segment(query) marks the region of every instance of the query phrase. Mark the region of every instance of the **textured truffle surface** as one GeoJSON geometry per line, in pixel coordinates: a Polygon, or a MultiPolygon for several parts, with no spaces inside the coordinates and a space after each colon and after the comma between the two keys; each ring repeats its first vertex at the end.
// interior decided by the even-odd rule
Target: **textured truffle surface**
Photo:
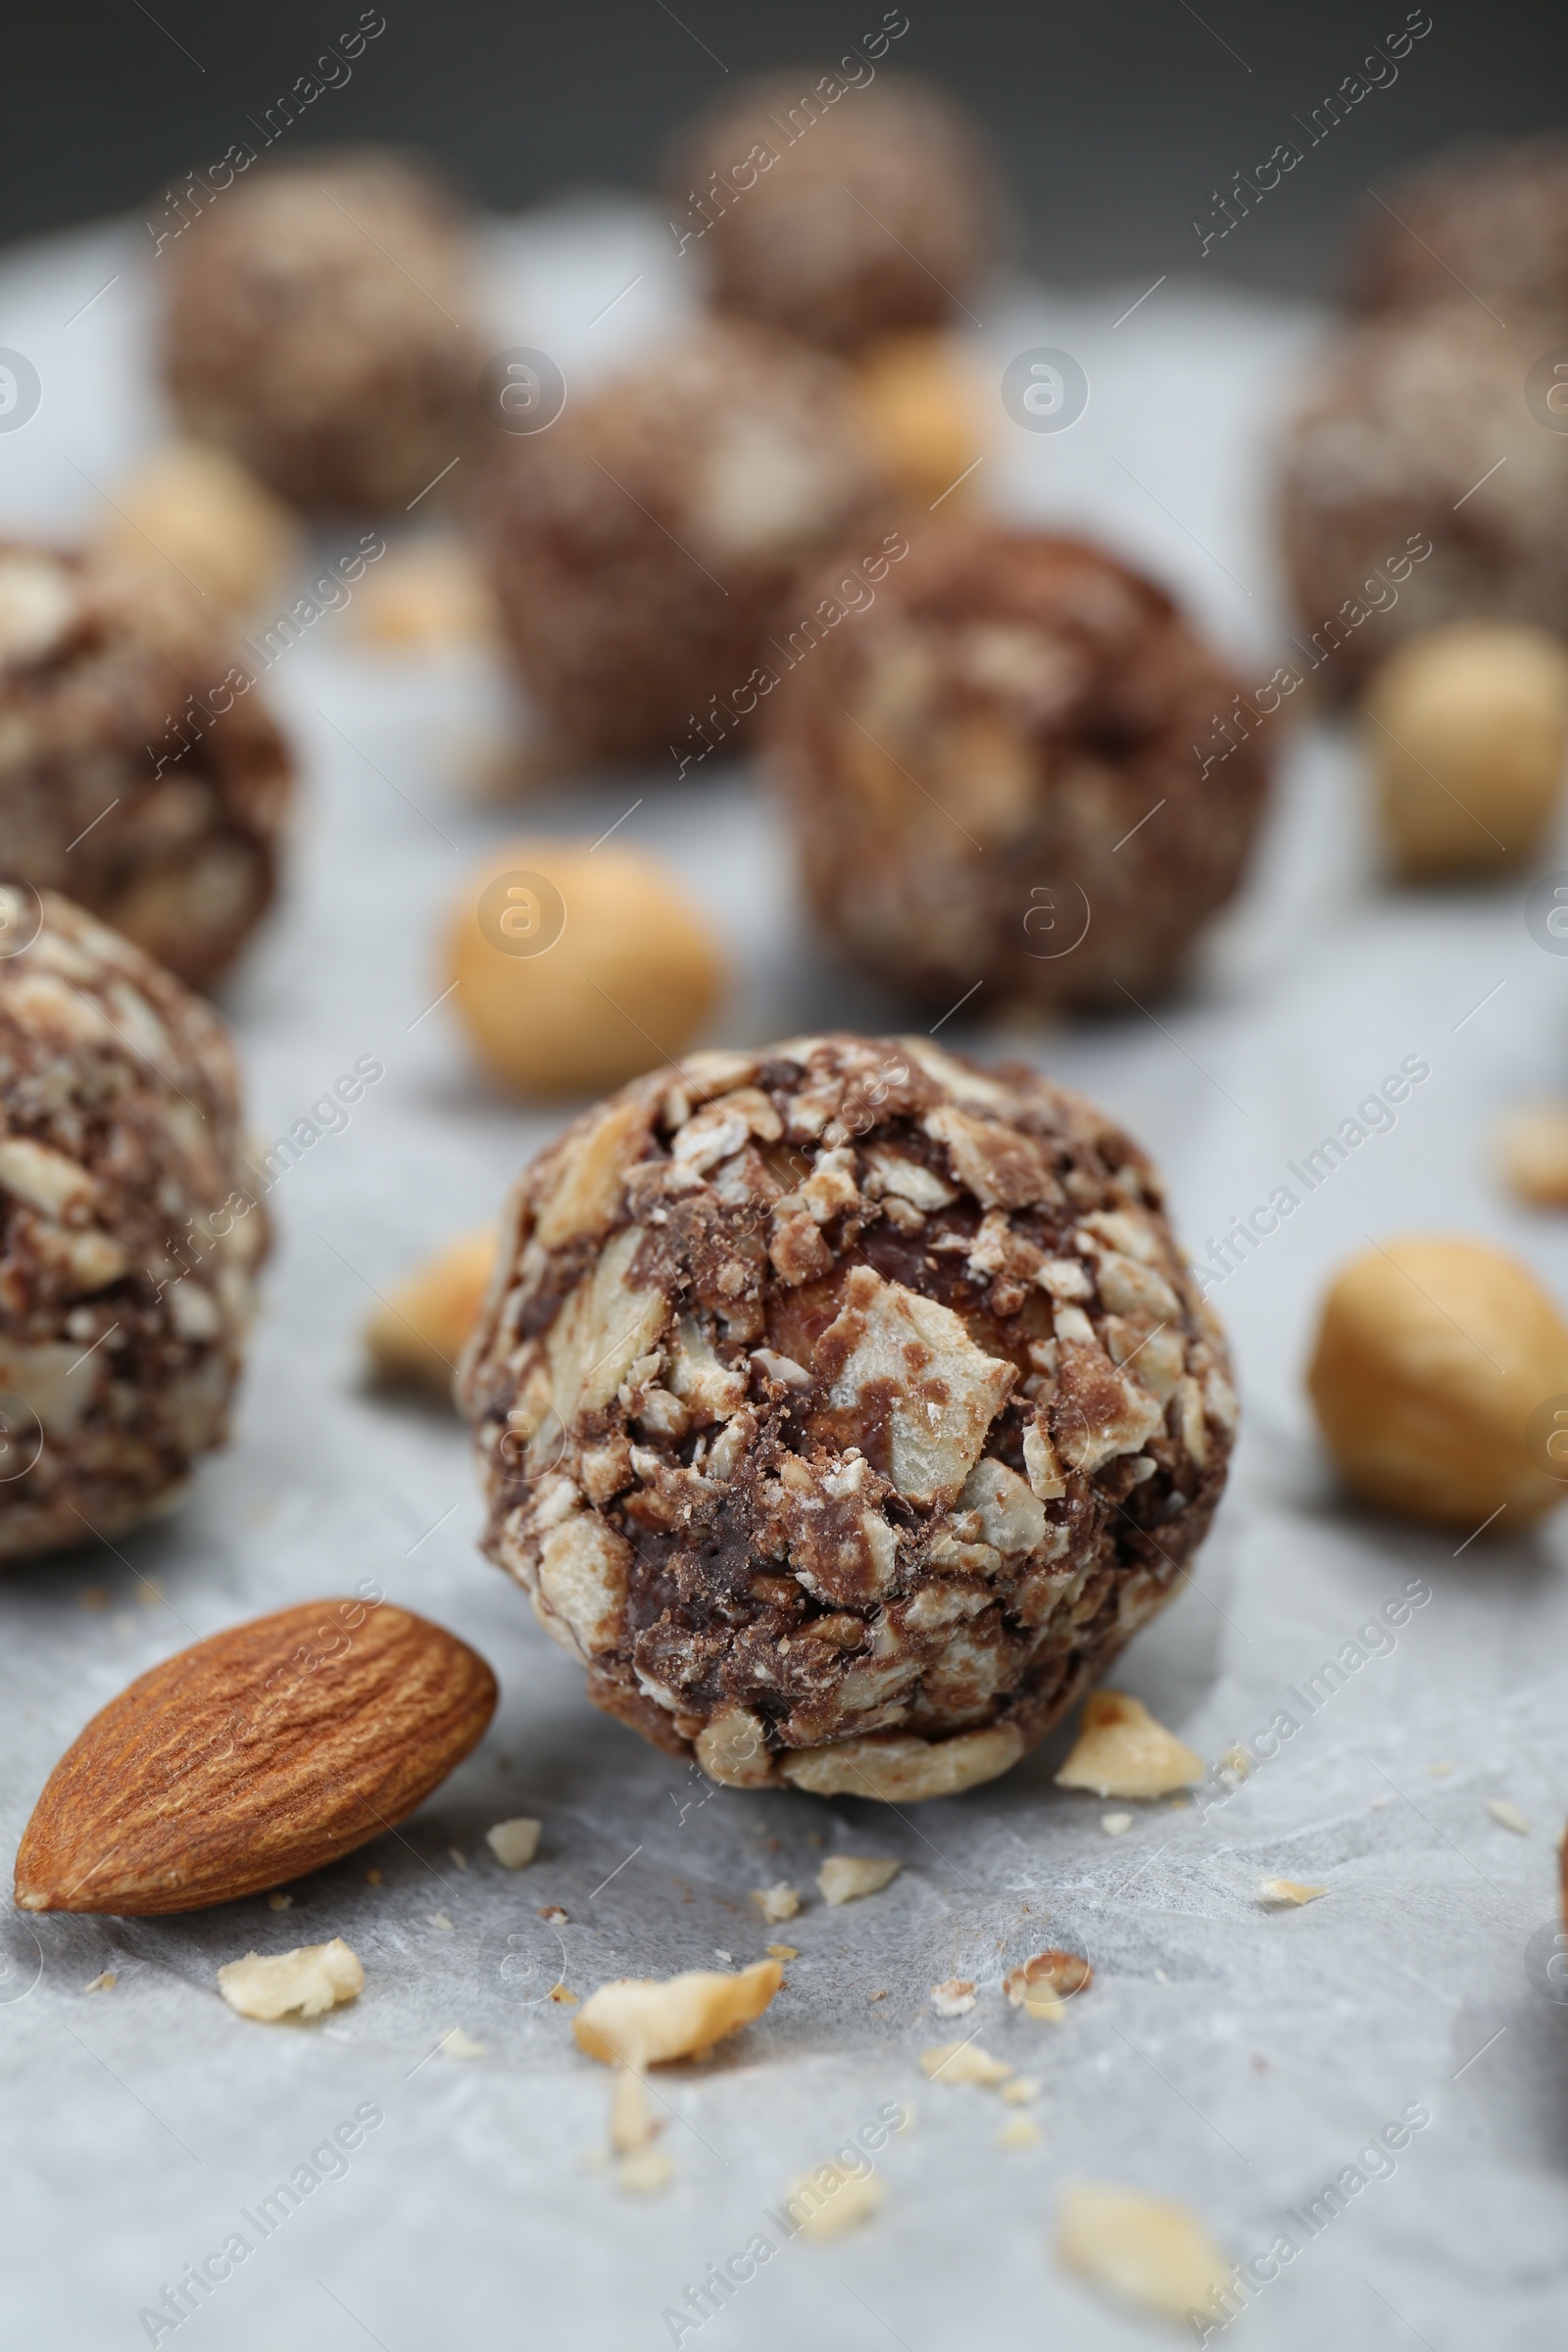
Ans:
{"type": "Polygon", "coordinates": [[[172,572],[149,572],[104,554],[67,555],[39,547],[0,544],[0,871],[14,882],[62,889],[190,983],[208,985],[231,963],[272,899],[293,776],[290,756],[258,689],[235,690],[250,674],[209,606],[172,572]]]}
{"type": "Polygon", "coordinates": [[[1280,501],[1286,557],[1301,620],[1342,685],[1359,680],[1394,644],[1419,631],[1456,619],[1526,621],[1568,634],[1568,435],[1545,429],[1527,407],[1522,386],[1536,358],[1568,341],[1568,323],[1512,312],[1504,328],[1478,303],[1460,297],[1447,304],[1372,319],[1338,336],[1325,353],[1286,439],[1280,501]]]}
{"type": "Polygon", "coordinates": [[[476,413],[483,354],[473,326],[468,256],[460,216],[440,186],[395,157],[363,150],[263,169],[220,195],[162,260],[174,281],[165,331],[165,364],[171,394],[189,431],[231,450],[281,496],[307,512],[373,512],[404,508],[458,457],[476,413]]]}
{"type": "Polygon", "coordinates": [[[758,82],[687,132],[672,157],[667,184],[672,225],[708,258],[713,300],[722,307],[829,349],[848,350],[895,329],[945,324],[971,295],[995,252],[1001,204],[978,135],[966,117],[937,90],[919,81],[886,74],[861,88],[804,68],[758,82]]]}
{"type": "Polygon", "coordinates": [[[208,1006],[128,943],[52,892],[35,904],[12,884],[0,888],[9,938],[28,941],[0,958],[0,1559],[110,1537],[176,1501],[197,1456],[223,1442],[230,1396],[240,1370],[256,1267],[267,1250],[267,1214],[244,1188],[237,1071],[225,1029],[208,1006]]]}
{"type": "Polygon", "coordinates": [[[1074,540],[959,522],[927,529],[881,584],[876,600],[802,661],[773,705],[775,763],[808,894],[829,934],[854,958],[944,1007],[978,983],[1037,1001],[1115,1004],[1170,979],[1200,928],[1236,888],[1262,805],[1266,770],[1255,734],[1203,765],[1238,684],[1159,588],[1097,549],[1074,540]]]}
{"type": "Polygon", "coordinates": [[[524,681],[561,737],[583,751],[633,758],[682,752],[696,760],[759,702],[753,667],[769,657],[765,639],[789,581],[880,494],[881,480],[859,433],[844,375],[836,364],[744,323],[710,320],[643,355],[634,368],[566,410],[550,430],[510,440],[500,449],[491,522],[495,576],[509,640],[524,681]]]}
{"type": "Polygon", "coordinates": [[[1471,147],[1441,156],[1396,184],[1386,204],[1365,207],[1352,246],[1349,294],[1358,308],[1376,311],[1452,301],[1466,287],[1508,318],[1516,308],[1568,315],[1568,139],[1547,137],[1471,147]]]}
{"type": "Polygon", "coordinates": [[[1223,1344],[1168,1229],[1155,1173],[1134,1144],[1088,1102],[1015,1064],[986,1072],[919,1041],[836,1035],[787,1042],[762,1054],[704,1054],[627,1088],[574,1124],[515,1184],[487,1300],[458,1378],[489,1496],[485,1549],[526,1589],[545,1627],[586,1665],[593,1701],[722,1781],[913,1796],[942,1793],[1004,1771],[1062,1714],[1165,1599],[1207,1527],[1224,1481],[1236,1412],[1223,1344]]]}

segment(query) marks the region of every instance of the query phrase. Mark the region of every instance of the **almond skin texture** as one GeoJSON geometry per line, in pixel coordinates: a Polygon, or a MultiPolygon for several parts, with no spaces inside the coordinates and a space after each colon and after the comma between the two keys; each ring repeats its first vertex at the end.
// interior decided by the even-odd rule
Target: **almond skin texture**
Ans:
{"type": "Polygon", "coordinates": [[[146,1916],[188,1911],[269,1889],[334,1861],[409,1815],[475,1746],[489,1724],[499,1694],[493,1674],[475,1651],[440,1627],[385,1602],[351,1599],[302,1604],[225,1631],[148,1671],[92,1720],[52,1772],[22,1840],[15,1869],[18,1908],[146,1916]]]}

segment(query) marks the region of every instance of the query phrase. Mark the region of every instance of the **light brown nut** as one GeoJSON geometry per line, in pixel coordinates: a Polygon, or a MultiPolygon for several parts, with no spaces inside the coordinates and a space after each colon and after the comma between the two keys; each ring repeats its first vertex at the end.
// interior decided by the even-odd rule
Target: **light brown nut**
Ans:
{"type": "Polygon", "coordinates": [[[1062,2265],[1127,2301],[1180,2321],[1192,2313],[1211,2319],[1210,2298],[1229,2279],[1230,2268],[1200,2221],[1184,2206],[1115,2185],[1082,2182],[1065,2186],[1058,2213],[1055,2253],[1062,2265]]]}
{"type": "Polygon", "coordinates": [[[1004,1774],[1023,1751],[1024,1741],[1016,1727],[1006,1723],[930,1742],[913,1735],[865,1736],[785,1755],[779,1768],[785,1781],[818,1794],[852,1794],[897,1804],[955,1794],[1004,1774]]]}
{"type": "Polygon", "coordinates": [[[278,600],[287,574],[303,554],[299,530],[288,509],[236,458],[208,442],[176,441],[162,448],[118,487],[98,543],[128,563],[179,574],[242,620],[278,600]]]}
{"type": "Polygon", "coordinates": [[[1531,1272],[1516,1257],[1465,1236],[1417,1236],[1394,1239],[1350,1260],[1334,1278],[1324,1303],[1307,1381],[1322,1436],[1343,1477],[1361,1496],[1390,1509],[1470,1530],[1506,1508],[1509,1529],[1538,1517],[1563,1498],[1559,1435],[1568,1425],[1550,1421],[1552,1400],[1568,1396],[1568,1324],[1531,1272]],[[1531,1436],[1532,1417],[1544,1410],[1548,1426],[1531,1436]]]}
{"type": "Polygon", "coordinates": [[[838,1855],[827,1858],[817,1875],[816,1884],[825,1901],[835,1907],[881,1890],[899,1874],[903,1866],[898,1860],[880,1857],[858,1857],[838,1855]]]}
{"type": "Polygon", "coordinates": [[[993,2086],[1005,2082],[1015,2072],[1010,2066],[985,2052],[975,2040],[957,2040],[932,2046],[920,2054],[920,2067],[929,2079],[948,2084],[973,2084],[993,2086]]]}
{"type": "Polygon", "coordinates": [[[517,1817],[493,1825],[486,1831],[486,1840],[497,1861],[506,1869],[514,1870],[530,1864],[536,1857],[542,1830],[541,1822],[527,1817],[517,1817]]]}
{"type": "Polygon", "coordinates": [[[1411,639],[1388,658],[1371,680],[1365,703],[1365,741],[1374,771],[1383,833],[1397,865],[1412,878],[1463,874],[1525,859],[1539,847],[1561,796],[1568,737],[1568,648],[1545,630],[1514,622],[1461,621],[1411,639]]]}
{"type": "Polygon", "coordinates": [[[483,1228],[453,1241],[387,1293],[365,1328],[365,1343],[373,1367],[383,1380],[421,1388],[448,1399],[458,1359],[476,1321],[495,1255],[496,1236],[493,1228],[483,1228]]]}
{"type": "Polygon", "coordinates": [[[1310,1885],[1282,1878],[1265,1878],[1259,1882],[1256,1899],[1265,1906],[1279,1908],[1302,1906],[1327,1894],[1330,1889],[1325,1886],[1310,1885]]]}
{"type": "Polygon", "coordinates": [[[1546,1102],[1522,1106],[1500,1120],[1494,1141],[1494,1158],[1501,1176],[1514,1194],[1532,1206],[1568,1207],[1568,1102],[1546,1102]]]}
{"type": "Polygon", "coordinates": [[[722,983],[722,956],[710,928],[664,867],[645,853],[617,842],[598,846],[542,839],[510,842],[493,855],[463,890],[448,922],[445,957],[459,1011],[488,1074],[510,1091],[533,1094],[584,1093],[616,1086],[684,1048],[713,1008],[722,983]]]}
{"type": "Polygon", "coordinates": [[[254,1953],[218,1969],[218,1985],[223,2000],[238,2014],[269,2023],[293,2015],[309,2019],[355,1999],[365,1986],[365,1971],[357,1956],[340,1937],[328,1942],[297,1948],[284,1954],[264,1956],[254,1953]]]}
{"type": "Polygon", "coordinates": [[[1089,1789],[1100,1795],[1129,1798],[1156,1797],[1197,1783],[1204,1773],[1201,1759],[1152,1716],[1142,1702],[1125,1693],[1102,1689],[1089,1696],[1074,1748],[1054,1778],[1058,1787],[1089,1789]]]}
{"type": "Polygon", "coordinates": [[[579,2048],[604,2063],[623,2065],[635,2071],[701,2052],[760,2016],[784,1982],[779,1963],[764,1959],[733,1975],[712,1971],[691,1971],[667,1980],[615,1980],[602,1986],[579,2008],[572,2030],[579,2048]]]}
{"type": "Polygon", "coordinates": [[[927,504],[952,492],[954,506],[966,502],[969,484],[955,492],[955,486],[982,455],[981,406],[956,339],[941,331],[910,331],[885,337],[862,348],[851,365],[850,388],[866,437],[883,467],[898,488],[927,504]]]}
{"type": "Polygon", "coordinates": [[[148,1916],[187,1911],[270,1889],[350,1852],[411,1813],[480,1740],[497,1703],[495,1676],[474,1651],[444,1629],[386,1602],[309,1602],[226,1631],[150,1670],[95,1716],[52,1772],[23,1837],[16,1863],[16,1900],[20,1908],[148,1916]]]}

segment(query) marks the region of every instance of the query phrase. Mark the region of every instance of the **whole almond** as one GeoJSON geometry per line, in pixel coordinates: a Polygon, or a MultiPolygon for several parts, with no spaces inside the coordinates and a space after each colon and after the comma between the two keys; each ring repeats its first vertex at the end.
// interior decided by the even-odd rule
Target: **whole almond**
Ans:
{"type": "Polygon", "coordinates": [[[489,1724],[498,1696],[494,1675],[477,1653],[444,1629],[388,1603],[354,1599],[302,1604],[225,1631],[149,1670],[93,1718],[51,1774],[22,1839],[16,1863],[16,1901],[20,1908],[146,1916],[187,1911],[268,1889],[338,1858],[409,1815],[475,1745],[489,1724]]]}

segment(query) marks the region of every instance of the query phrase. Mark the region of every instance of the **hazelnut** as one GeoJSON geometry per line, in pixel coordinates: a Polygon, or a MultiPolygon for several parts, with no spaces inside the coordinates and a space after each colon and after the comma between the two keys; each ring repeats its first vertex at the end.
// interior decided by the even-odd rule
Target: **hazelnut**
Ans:
{"type": "Polygon", "coordinates": [[[1341,1269],[1326,1297],[1307,1380],[1324,1442],[1348,1484],[1369,1500],[1398,1511],[1470,1529],[1507,1507],[1514,1525],[1541,1515],[1563,1496],[1548,1428],[1534,1445],[1528,1428],[1538,1411],[1568,1394],[1568,1325],[1529,1270],[1512,1256],[1480,1241],[1458,1236],[1416,1236],[1375,1247],[1341,1269]]]}
{"type": "Polygon", "coordinates": [[[612,843],[601,847],[537,839],[506,844],[470,881],[453,911],[446,949],[458,1004],[479,1056],[500,1084],[519,1092],[577,1093],[617,1086],[686,1046],[715,1004],[723,962],[711,931],[662,864],[638,850],[612,843]]]}
{"type": "Polygon", "coordinates": [[[940,331],[910,331],[881,338],[857,356],[851,370],[851,388],[866,437],[895,487],[928,504],[950,492],[981,455],[979,404],[955,338],[940,331]]]}
{"type": "Polygon", "coordinates": [[[424,1389],[447,1400],[458,1360],[476,1320],[495,1254],[495,1230],[487,1228],[466,1235],[444,1248],[386,1295],[365,1328],[365,1344],[375,1372],[386,1382],[424,1389]]]}
{"type": "Polygon", "coordinates": [[[1509,1188],[1521,1200],[1538,1207],[1568,1207],[1568,1102],[1545,1102],[1521,1106],[1500,1121],[1494,1141],[1497,1168],[1509,1188]]]}
{"type": "Polygon", "coordinates": [[[392,549],[364,577],[350,611],[349,632],[360,645],[376,652],[427,653],[486,643],[496,635],[497,622],[493,599],[481,569],[469,548],[454,536],[425,536],[406,547],[392,549]]]}
{"type": "Polygon", "coordinates": [[[1462,874],[1519,861],[1538,848],[1559,802],[1568,743],[1568,649],[1544,629],[1513,623],[1466,621],[1425,633],[1392,653],[1371,680],[1364,706],[1366,742],[1373,762],[1382,831],[1398,868],[1413,879],[1462,874]]]}
{"type": "Polygon", "coordinates": [[[256,612],[276,595],[301,551],[298,530],[288,511],[242,462],[218,447],[195,441],[176,441],[162,449],[117,489],[115,500],[98,544],[129,563],[162,570],[171,565],[203,594],[242,618],[256,612]]]}

